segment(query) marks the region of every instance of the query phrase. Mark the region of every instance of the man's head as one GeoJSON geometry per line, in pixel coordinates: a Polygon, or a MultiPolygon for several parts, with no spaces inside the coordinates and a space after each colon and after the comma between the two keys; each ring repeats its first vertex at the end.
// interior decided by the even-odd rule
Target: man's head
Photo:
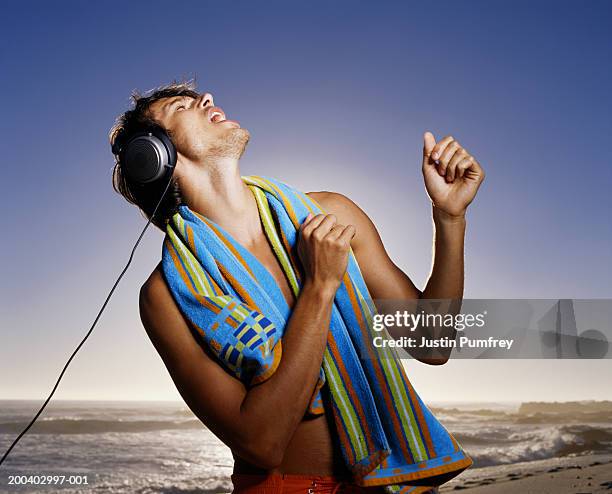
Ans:
{"type": "MultiPolygon", "coordinates": [[[[132,96],[134,108],[120,115],[110,132],[110,141],[112,146],[121,130],[128,137],[149,127],[158,126],[165,130],[177,150],[177,163],[169,190],[164,198],[152,222],[164,231],[168,219],[176,212],[181,199],[178,181],[182,174],[187,174],[193,168],[205,168],[220,158],[231,158],[240,159],[250,138],[248,130],[240,128],[238,122],[226,119],[222,109],[214,106],[213,96],[208,93],[200,94],[196,91],[193,82],[175,83],[157,89],[146,97],[134,92],[132,96]]],[[[136,204],[144,213],[146,217],[150,217],[167,183],[153,185],[141,186],[131,183],[122,171],[122,163],[117,159],[113,172],[113,187],[131,203],[136,204]]]]}

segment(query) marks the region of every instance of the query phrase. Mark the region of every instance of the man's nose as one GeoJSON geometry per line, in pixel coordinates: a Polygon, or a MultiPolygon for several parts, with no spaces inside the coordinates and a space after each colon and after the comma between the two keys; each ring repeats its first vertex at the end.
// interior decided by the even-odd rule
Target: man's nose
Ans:
{"type": "Polygon", "coordinates": [[[208,93],[205,93],[201,95],[199,105],[203,108],[210,106],[214,106],[214,102],[212,94],[208,93]]]}

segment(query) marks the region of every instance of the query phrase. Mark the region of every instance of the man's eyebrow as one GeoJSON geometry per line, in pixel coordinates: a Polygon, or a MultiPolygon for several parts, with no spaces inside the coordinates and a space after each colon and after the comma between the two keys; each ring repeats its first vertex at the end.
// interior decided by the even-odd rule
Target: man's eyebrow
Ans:
{"type": "Polygon", "coordinates": [[[184,96],[177,96],[170,98],[170,99],[163,107],[163,112],[165,113],[169,110],[171,105],[177,102],[178,102],[179,99],[183,99],[187,96],[182,95],[184,96]]]}

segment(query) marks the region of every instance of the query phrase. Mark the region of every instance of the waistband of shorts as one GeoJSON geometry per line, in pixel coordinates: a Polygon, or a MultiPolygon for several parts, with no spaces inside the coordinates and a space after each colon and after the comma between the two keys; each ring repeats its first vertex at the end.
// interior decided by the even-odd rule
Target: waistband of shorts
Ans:
{"type": "MultiPolygon", "coordinates": [[[[249,474],[235,473],[231,474],[231,480],[235,487],[243,487],[251,485],[266,484],[267,488],[295,484],[301,486],[311,483],[321,487],[331,487],[335,488],[345,486],[358,488],[358,486],[345,477],[341,477],[322,475],[296,474],[288,474],[275,472],[267,474],[249,474]]],[[[439,487],[432,487],[425,491],[417,487],[418,492],[422,494],[439,494],[439,487]]],[[[383,492],[385,487],[379,486],[377,492],[383,492]]],[[[370,488],[376,490],[376,487],[370,488]]],[[[360,489],[367,489],[363,487],[360,489]]]]}

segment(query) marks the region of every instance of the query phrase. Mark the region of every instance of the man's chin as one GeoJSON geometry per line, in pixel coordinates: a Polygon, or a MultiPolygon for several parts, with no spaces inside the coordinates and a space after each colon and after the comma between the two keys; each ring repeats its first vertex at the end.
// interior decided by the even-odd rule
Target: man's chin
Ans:
{"type": "Polygon", "coordinates": [[[233,133],[231,140],[235,146],[237,150],[240,150],[239,158],[243,154],[248,143],[250,139],[250,133],[247,129],[241,128],[235,128],[231,129],[232,135],[233,133]]]}
{"type": "Polygon", "coordinates": [[[234,139],[233,140],[236,145],[236,147],[240,148],[240,157],[245,149],[251,138],[251,133],[246,129],[241,127],[236,129],[232,129],[234,139]]]}
{"type": "Polygon", "coordinates": [[[243,154],[250,139],[250,134],[248,130],[243,128],[236,127],[228,129],[222,135],[209,150],[209,156],[222,157],[240,158],[243,154]]]}
{"type": "Polygon", "coordinates": [[[241,127],[238,127],[230,129],[230,131],[238,136],[248,142],[250,138],[250,132],[246,129],[241,127]]]}

